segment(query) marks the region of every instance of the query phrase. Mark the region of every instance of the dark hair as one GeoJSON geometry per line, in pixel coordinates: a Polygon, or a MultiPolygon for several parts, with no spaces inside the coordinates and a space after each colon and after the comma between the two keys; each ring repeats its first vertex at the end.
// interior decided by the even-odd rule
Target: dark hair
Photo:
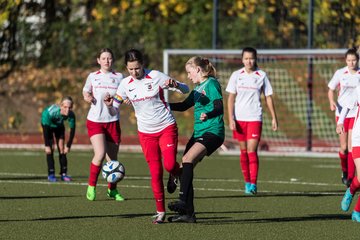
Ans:
{"type": "Polygon", "coordinates": [[[356,58],[358,62],[359,60],[359,55],[357,51],[357,48],[355,47],[348,49],[346,53],[345,54],[345,58],[349,55],[354,55],[356,58]]]}
{"type": "Polygon", "coordinates": [[[198,56],[193,56],[195,57],[191,57],[186,63],[186,65],[190,65],[200,67],[202,75],[202,77],[215,77],[216,75],[216,70],[212,63],[206,58],[205,58],[198,56]]]}
{"type": "Polygon", "coordinates": [[[124,61],[124,62],[126,66],[128,62],[132,62],[137,61],[142,65],[144,64],[144,59],[143,55],[139,50],[135,49],[131,49],[125,52],[124,61]]]}
{"type": "Polygon", "coordinates": [[[113,52],[110,48],[104,48],[102,49],[101,49],[97,56],[97,58],[100,58],[101,54],[105,52],[106,52],[110,53],[113,59],[114,60],[115,60],[115,56],[113,52]]]}
{"type": "Polygon", "coordinates": [[[255,65],[254,65],[256,69],[258,67],[257,62],[257,50],[255,48],[251,47],[246,47],[244,48],[243,48],[241,56],[243,57],[243,56],[245,52],[249,52],[252,53],[255,59],[255,65]]]}

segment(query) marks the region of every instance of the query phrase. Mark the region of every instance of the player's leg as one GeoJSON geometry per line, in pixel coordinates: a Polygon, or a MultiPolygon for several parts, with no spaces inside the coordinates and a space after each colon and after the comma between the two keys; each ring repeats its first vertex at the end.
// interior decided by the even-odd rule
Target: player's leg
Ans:
{"type": "Polygon", "coordinates": [[[159,141],[159,144],[163,158],[163,164],[166,171],[169,172],[169,176],[167,184],[167,192],[172,193],[176,191],[177,185],[177,179],[180,174],[180,165],[176,160],[178,140],[178,130],[176,124],[173,124],[164,129],[161,133],[159,141]]]}
{"type": "Polygon", "coordinates": [[[339,144],[340,142],[339,155],[342,172],[342,176],[341,177],[343,184],[348,185],[348,180],[347,182],[348,176],[348,132],[349,120],[347,119],[345,119],[344,124],[344,133],[340,134],[339,135],[339,144]]]}
{"type": "Polygon", "coordinates": [[[348,172],[346,185],[349,186],[351,182],[355,175],[355,165],[352,153],[352,140],[351,142],[352,136],[352,130],[354,123],[354,118],[349,118],[348,121],[346,128],[345,132],[346,130],[348,133],[347,141],[348,159],[347,157],[348,172]]]}
{"type": "MultiPolygon", "coordinates": [[[[349,208],[351,204],[353,197],[358,190],[359,190],[360,186],[359,175],[360,177],[360,147],[353,147],[354,161],[356,166],[356,170],[357,176],[353,178],[352,182],[351,182],[350,186],[346,191],[342,200],[341,205],[341,209],[344,211],[348,211],[349,208]]],[[[359,208],[355,208],[359,210],[360,210],[360,205],[359,208]]]]}
{"type": "MultiPolygon", "coordinates": [[[[119,147],[121,140],[121,133],[119,121],[118,121],[106,124],[105,132],[106,142],[106,157],[107,161],[113,160],[117,160],[118,159],[118,155],[119,147]]],[[[117,183],[108,183],[107,195],[111,198],[115,199],[117,201],[124,201],[125,199],[119,192],[117,189],[117,183]]]]}
{"type": "Polygon", "coordinates": [[[162,181],[163,175],[163,170],[161,158],[161,153],[159,145],[159,134],[147,134],[138,132],[141,147],[145,158],[148,165],[151,177],[151,185],[155,202],[157,214],[154,217],[153,223],[157,224],[159,223],[163,223],[165,219],[165,198],[163,180],[162,181]]]}
{"type": "Polygon", "coordinates": [[[53,133],[52,129],[48,126],[42,125],[44,142],[45,146],[45,150],[46,158],[48,173],[48,181],[52,182],[56,182],[57,180],[55,176],[55,170],[53,152],[53,133]]]}
{"type": "Polygon", "coordinates": [[[247,122],[240,121],[236,121],[236,130],[233,131],[233,138],[237,139],[239,141],[240,153],[240,165],[242,172],[245,184],[245,191],[244,189],[245,194],[250,194],[250,177],[249,162],[246,142],[246,138],[247,122]]]}
{"type": "Polygon", "coordinates": [[[247,149],[249,161],[250,183],[251,183],[250,187],[250,191],[253,195],[257,193],[257,182],[259,167],[259,160],[257,152],[258,146],[260,140],[262,129],[262,122],[256,121],[258,122],[248,122],[247,129],[247,136],[246,134],[247,142],[247,149]]]}
{"type": "Polygon", "coordinates": [[[59,155],[60,171],[60,176],[62,181],[64,181],[68,182],[72,180],[70,176],[67,175],[68,165],[67,156],[65,152],[65,128],[63,125],[62,127],[56,128],[55,131],[55,137],[59,155]]]}

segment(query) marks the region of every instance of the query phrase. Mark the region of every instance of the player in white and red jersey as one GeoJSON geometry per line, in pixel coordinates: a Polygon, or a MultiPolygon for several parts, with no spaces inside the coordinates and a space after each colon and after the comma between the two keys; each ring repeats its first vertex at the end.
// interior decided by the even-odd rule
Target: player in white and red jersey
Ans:
{"type": "Polygon", "coordinates": [[[272,87],[266,73],[257,67],[257,52],[255,48],[247,47],[242,50],[242,60],[244,67],[232,73],[229,80],[226,90],[229,94],[228,99],[228,107],[229,127],[233,132],[233,137],[239,141],[240,149],[240,163],[245,183],[245,194],[257,194],[257,182],[259,163],[257,152],[258,145],[260,140],[262,128],[262,117],[261,94],[263,93],[272,118],[272,128],[275,132],[278,128],[278,124],[272,96],[273,92],[272,87]]]}
{"type": "MultiPolygon", "coordinates": [[[[117,156],[120,142],[120,131],[119,114],[111,114],[109,109],[105,103],[104,99],[106,95],[114,96],[119,85],[123,78],[123,74],[113,71],[112,67],[115,59],[112,51],[107,48],[103,48],[98,56],[97,61],[100,66],[100,70],[89,74],[83,89],[84,100],[91,105],[87,118],[87,124],[88,134],[94,150],[94,155],[90,167],[90,173],[88,182],[87,197],[88,200],[94,201],[96,197],[96,187],[99,174],[101,170],[103,159],[107,158],[108,161],[113,160],[117,160],[117,156]]],[[[124,199],[119,193],[116,188],[116,184],[109,183],[108,186],[107,195],[117,201],[123,201],[124,199]]]]}
{"type": "Polygon", "coordinates": [[[143,56],[141,52],[135,49],[131,49],[125,53],[125,64],[130,75],[124,79],[118,87],[117,94],[114,98],[113,103],[115,110],[124,99],[130,101],[134,108],[137,120],[138,134],[144,155],[149,167],[151,176],[151,183],[156,205],[157,214],[154,217],[153,223],[163,223],[165,219],[165,201],[164,194],[162,158],[163,156],[164,167],[167,172],[174,175],[178,175],[179,165],[176,160],[178,137],[178,131],[176,121],[170,110],[169,104],[165,101],[164,94],[164,90],[168,89],[182,93],[190,92],[188,86],[173,79],[160,71],[144,69],[143,62],[143,56]]]}
{"type": "MultiPolygon", "coordinates": [[[[341,110],[346,101],[352,101],[356,99],[355,88],[360,84],[360,73],[357,72],[358,66],[357,53],[355,49],[349,49],[345,55],[345,61],[347,66],[337,70],[328,85],[329,88],[328,93],[328,97],[330,105],[330,110],[336,112],[335,116],[337,122],[341,110]],[[334,100],[335,90],[338,90],[337,102],[334,100]]],[[[352,147],[351,143],[352,131],[354,120],[357,110],[357,106],[349,111],[344,122],[344,133],[340,134],[339,137],[340,144],[339,155],[342,171],[342,182],[348,187],[355,174],[355,167],[352,154],[352,147]]]]}
{"type": "MultiPolygon", "coordinates": [[[[355,194],[360,188],[360,124],[359,117],[360,113],[358,108],[355,118],[352,134],[351,142],[352,150],[352,154],[356,168],[356,175],[352,180],[349,187],[346,191],[342,200],[341,205],[341,209],[344,211],[348,211],[350,207],[353,198],[355,194]]],[[[347,98],[343,103],[343,107],[340,114],[337,124],[336,130],[338,134],[343,134],[345,130],[344,124],[346,116],[350,111],[360,104],[360,84],[355,89],[355,99],[347,98]]],[[[356,49],[351,49],[347,51],[351,53],[351,54],[347,56],[348,60],[353,59],[356,64],[354,68],[348,67],[352,74],[360,74],[360,70],[358,66],[359,59],[359,55],[357,54],[356,49]]],[[[352,220],[360,223],[360,196],[352,213],[352,220]]]]}

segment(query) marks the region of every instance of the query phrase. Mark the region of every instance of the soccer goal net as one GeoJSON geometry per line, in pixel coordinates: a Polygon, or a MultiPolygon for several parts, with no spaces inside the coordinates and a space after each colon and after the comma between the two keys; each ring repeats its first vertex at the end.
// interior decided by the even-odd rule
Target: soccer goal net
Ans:
{"type": "MultiPolygon", "coordinates": [[[[263,110],[264,108],[262,138],[259,146],[259,150],[282,152],[338,152],[338,137],[335,131],[335,115],[330,110],[327,95],[328,89],[327,84],[337,69],[345,66],[344,58],[346,49],[326,49],[322,50],[300,49],[298,50],[258,50],[258,66],[268,74],[274,91],[274,101],[279,123],[279,130],[274,133],[271,129],[271,119],[266,105],[263,100],[263,110]]],[[[197,55],[209,58],[216,65],[217,76],[222,85],[224,101],[226,135],[225,146],[230,149],[239,145],[232,138],[232,134],[227,125],[227,95],[225,89],[231,73],[241,67],[241,50],[192,50],[168,49],[163,51],[163,67],[164,72],[176,77],[180,80],[188,83],[184,69],[184,63],[191,57],[197,55]]]]}

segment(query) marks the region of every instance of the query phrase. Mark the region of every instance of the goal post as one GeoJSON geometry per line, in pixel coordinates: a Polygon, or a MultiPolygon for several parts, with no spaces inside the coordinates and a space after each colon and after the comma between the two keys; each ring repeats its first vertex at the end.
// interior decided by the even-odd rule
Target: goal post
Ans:
{"type": "MultiPolygon", "coordinates": [[[[279,131],[275,132],[271,131],[271,119],[265,103],[263,103],[263,129],[262,138],[259,146],[260,150],[264,150],[284,152],[304,152],[308,151],[317,152],[334,152],[338,150],[338,137],[335,131],[334,112],[330,112],[327,94],[328,89],[327,84],[337,69],[346,65],[344,58],[347,49],[258,49],[258,64],[268,75],[274,90],[274,100],[279,122],[279,131]]],[[[237,146],[236,141],[232,139],[232,134],[227,125],[226,101],[227,97],[225,89],[231,73],[241,67],[241,50],[203,49],[165,49],[163,53],[163,73],[178,77],[182,81],[187,82],[184,67],[186,60],[192,56],[199,55],[209,58],[216,65],[217,76],[222,86],[223,92],[226,129],[226,143],[231,146],[237,146]]]]}

